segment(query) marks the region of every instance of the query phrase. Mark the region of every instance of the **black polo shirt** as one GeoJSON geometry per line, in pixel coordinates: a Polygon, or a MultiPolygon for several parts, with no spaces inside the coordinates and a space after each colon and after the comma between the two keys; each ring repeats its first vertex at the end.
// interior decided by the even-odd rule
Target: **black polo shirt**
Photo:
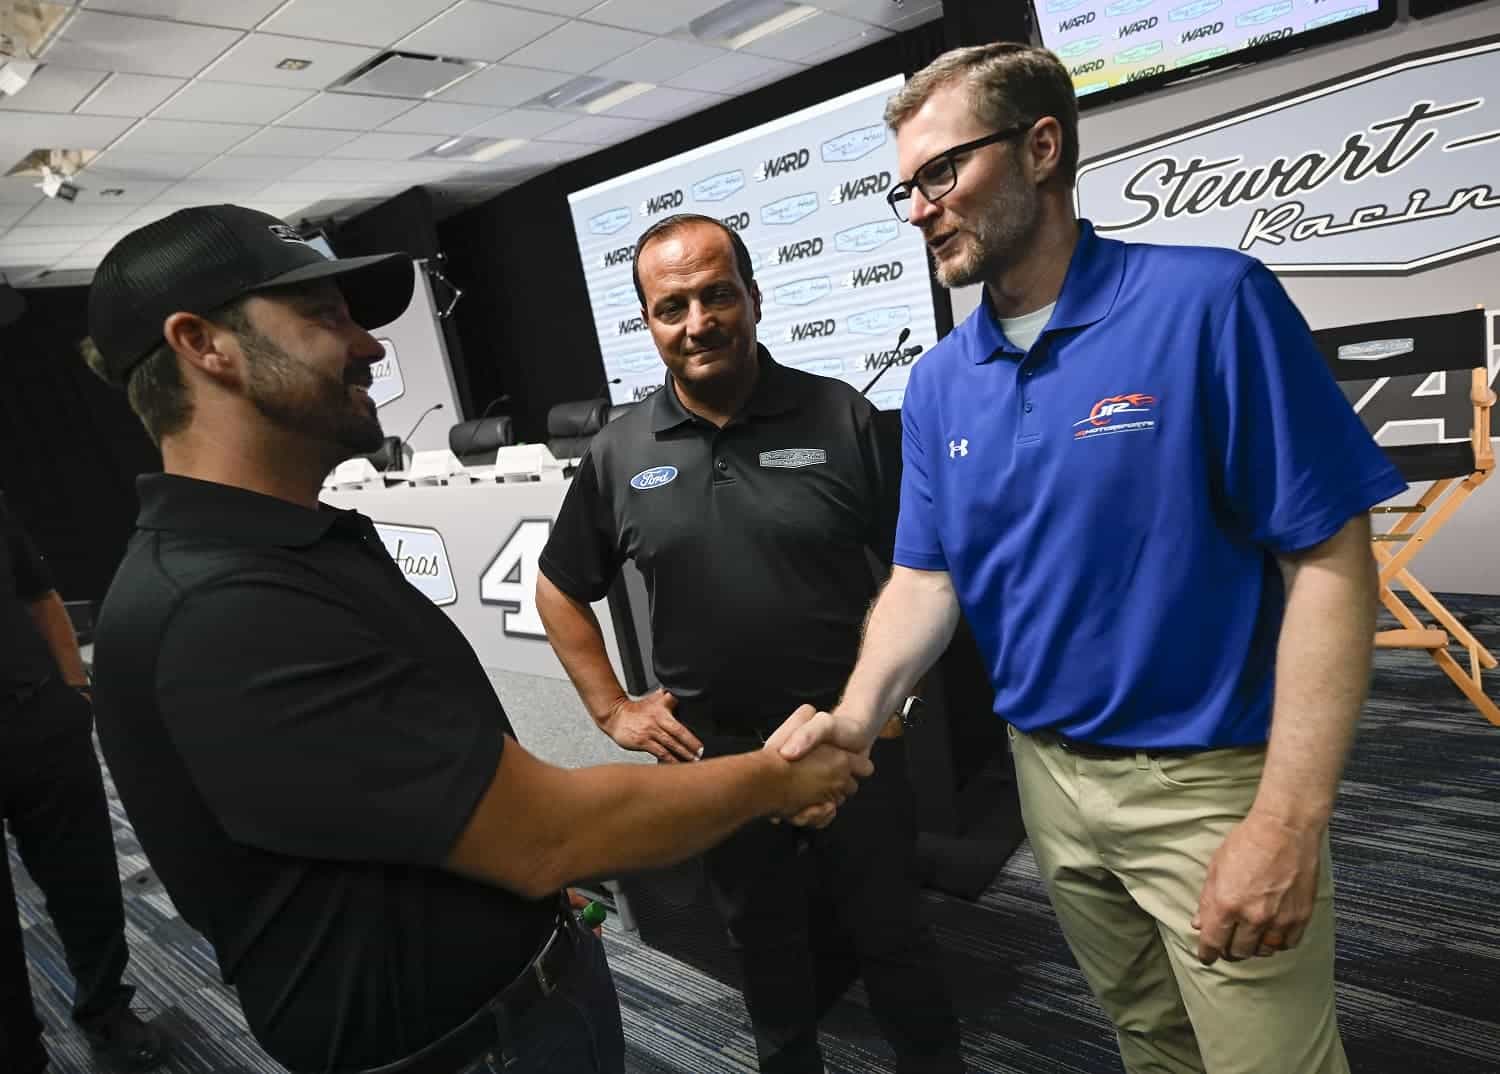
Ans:
{"type": "Polygon", "coordinates": [[[702,714],[721,726],[765,726],[805,702],[828,702],[840,692],[856,658],[861,623],[880,581],[871,553],[888,563],[898,497],[889,460],[875,435],[873,406],[845,383],[781,366],[761,347],[761,377],[741,413],[720,429],[682,407],[670,380],[646,402],[598,432],[580,464],[540,560],[541,569],[560,590],[585,603],[604,597],[624,560],[634,560],[650,592],[654,668],[659,682],[683,701],[683,713],[702,714]]]}
{"type": "Polygon", "coordinates": [[[367,518],[354,511],[312,510],[233,487],[167,475],[141,477],[138,526],[103,606],[96,636],[96,716],[104,751],[141,843],[185,920],[213,942],[225,981],[236,987],[251,1029],[270,1054],[295,1071],[347,1070],[388,1063],[407,1055],[464,1021],[516,975],[550,932],[556,900],[534,902],[440,869],[495,772],[510,724],[477,657],[447,616],[402,577],[367,518]]]}
{"type": "Polygon", "coordinates": [[[4,544],[0,558],[0,713],[7,698],[33,689],[57,674],[57,666],[27,607],[48,594],[54,587],[49,571],[22,528],[10,512],[4,498],[0,494],[0,541],[4,544]]]}

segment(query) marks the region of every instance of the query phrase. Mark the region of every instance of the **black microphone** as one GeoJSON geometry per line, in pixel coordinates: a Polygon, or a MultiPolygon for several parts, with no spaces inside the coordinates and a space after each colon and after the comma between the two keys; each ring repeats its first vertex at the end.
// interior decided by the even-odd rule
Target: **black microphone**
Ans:
{"type": "MultiPolygon", "coordinates": [[[[902,346],[912,333],[908,325],[901,330],[890,358],[883,362],[873,378],[861,390],[860,395],[865,396],[882,376],[899,360],[903,357],[902,346]]],[[[917,346],[913,353],[920,353],[921,347],[917,346]]]]}
{"type": "Polygon", "coordinates": [[[421,414],[408,433],[403,439],[403,443],[409,442],[411,437],[429,414],[437,410],[444,408],[443,402],[438,402],[429,407],[421,414]]]}

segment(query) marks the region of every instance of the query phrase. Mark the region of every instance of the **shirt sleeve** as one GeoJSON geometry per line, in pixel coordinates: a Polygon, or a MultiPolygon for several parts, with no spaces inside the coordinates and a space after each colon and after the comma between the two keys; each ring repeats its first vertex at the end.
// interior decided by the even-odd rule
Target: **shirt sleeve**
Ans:
{"type": "Polygon", "coordinates": [[[540,570],[560,591],[587,605],[603,599],[617,576],[623,561],[609,503],[602,494],[597,473],[598,465],[591,448],[584,455],[567,492],[539,561],[540,570]]]}
{"type": "Polygon", "coordinates": [[[881,428],[882,419],[871,405],[860,399],[862,404],[855,417],[856,435],[867,476],[869,493],[868,522],[866,542],[881,563],[888,566],[891,562],[900,502],[900,468],[899,443],[892,438],[883,436],[881,428]]]}
{"type": "Polygon", "coordinates": [[[947,570],[947,563],[940,542],[937,514],[934,504],[926,427],[930,417],[920,386],[924,378],[919,364],[912,374],[902,407],[902,463],[898,518],[894,555],[895,565],[924,570],[947,570]]]}
{"type": "Polygon", "coordinates": [[[456,698],[414,658],[387,645],[369,623],[335,600],[272,580],[239,578],[189,593],[176,610],[161,638],[156,677],[160,715],[199,792],[232,840],[270,852],[306,858],[435,866],[443,863],[496,772],[504,742],[500,720],[456,698]],[[265,629],[267,604],[277,606],[276,622],[297,624],[296,629],[265,629]]]}
{"type": "Polygon", "coordinates": [[[55,583],[46,564],[19,523],[11,513],[4,499],[0,496],[0,533],[3,537],[15,584],[16,596],[24,602],[32,603],[42,598],[55,589],[55,583]]]}
{"type": "Polygon", "coordinates": [[[1275,276],[1257,262],[1243,275],[1232,294],[1216,351],[1210,420],[1224,501],[1233,523],[1251,539],[1280,554],[1310,548],[1334,536],[1348,520],[1406,489],[1406,485],[1337,386],[1303,318],[1275,276]]]}

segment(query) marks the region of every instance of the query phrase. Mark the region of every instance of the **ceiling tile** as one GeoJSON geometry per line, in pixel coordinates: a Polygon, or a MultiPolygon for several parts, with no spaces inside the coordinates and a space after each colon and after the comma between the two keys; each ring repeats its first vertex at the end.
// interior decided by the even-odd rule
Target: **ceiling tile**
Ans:
{"type": "Polygon", "coordinates": [[[82,174],[85,178],[97,181],[109,179],[111,186],[123,186],[128,192],[132,187],[128,180],[178,180],[188,177],[213,159],[215,154],[142,153],[121,150],[107,152],[90,164],[82,174]]]}
{"type": "Polygon", "coordinates": [[[750,80],[762,80],[762,84],[796,73],[801,67],[783,61],[741,52],[736,52],[668,80],[672,86],[681,88],[712,92],[726,92],[750,80]]]}
{"type": "Polygon", "coordinates": [[[581,118],[548,134],[546,140],[601,145],[616,144],[653,128],[656,124],[643,120],[617,118],[603,115],[597,115],[581,118]]]}
{"type": "Polygon", "coordinates": [[[382,126],[381,131],[450,135],[461,134],[498,116],[501,111],[492,107],[446,102],[432,101],[421,104],[382,126]]]}
{"type": "Polygon", "coordinates": [[[141,121],[117,142],[117,148],[133,153],[222,153],[256,133],[258,128],[248,124],[211,123],[158,119],[147,119],[141,121]]]}
{"type": "Polygon", "coordinates": [[[607,78],[654,83],[663,83],[692,69],[729,55],[728,51],[667,38],[655,38],[640,47],[594,69],[590,73],[607,78]]]}
{"type": "Polygon", "coordinates": [[[442,140],[443,135],[372,132],[359,136],[324,155],[330,158],[354,158],[368,160],[406,160],[430,149],[442,140]]]}
{"type": "Polygon", "coordinates": [[[291,0],[259,28],[267,32],[379,47],[384,47],[419,27],[429,19],[450,5],[451,0],[402,0],[398,3],[371,3],[367,0],[291,0]]]}
{"type": "Polygon", "coordinates": [[[570,80],[573,76],[567,73],[518,67],[503,64],[492,66],[469,77],[439,95],[437,99],[489,105],[501,107],[518,105],[531,100],[570,80]]]}
{"type": "Polygon", "coordinates": [[[856,36],[839,42],[801,58],[800,62],[810,66],[816,66],[827,61],[861,49],[884,39],[895,35],[895,31],[867,24],[856,36]]]}
{"type": "MultiPolygon", "coordinates": [[[[138,228],[154,222],[181,210],[185,206],[177,203],[155,203],[139,209],[128,219],[127,224],[133,228],[138,228]]],[[[85,252],[93,247],[84,247],[85,252]]]]}
{"type": "Polygon", "coordinates": [[[789,27],[745,45],[740,51],[790,61],[797,61],[859,36],[861,32],[869,29],[868,25],[842,16],[824,12],[820,12],[789,27]]]}
{"type": "Polygon", "coordinates": [[[184,79],[138,74],[116,73],[109,76],[93,95],[79,106],[78,113],[117,116],[146,116],[186,83],[184,79]]]}
{"type": "Polygon", "coordinates": [[[257,196],[271,183],[265,180],[241,182],[190,179],[172,186],[156,200],[160,204],[195,205],[229,203],[240,204],[257,196]]]}
{"type": "Polygon", "coordinates": [[[332,92],[324,92],[280,119],[280,123],[301,127],[338,129],[352,131],[372,130],[414,107],[415,101],[394,98],[332,92]]]}
{"type": "Polygon", "coordinates": [[[695,18],[722,5],[724,0],[608,0],[599,6],[589,11],[588,16],[591,21],[630,28],[654,34],[666,34],[681,29],[695,18]]]}
{"type": "Polygon", "coordinates": [[[426,26],[399,42],[400,50],[487,61],[496,60],[561,25],[564,20],[556,16],[474,0],[463,1],[436,18],[426,26]]]}
{"type": "Polygon", "coordinates": [[[253,33],[246,36],[203,73],[204,80],[250,83],[261,85],[308,89],[320,89],[342,78],[377,54],[375,49],[346,44],[260,33],[253,33]],[[303,70],[281,70],[277,63],[289,58],[310,61],[310,65],[303,70]]]}
{"type": "Polygon", "coordinates": [[[581,15],[598,5],[601,0],[522,0],[521,6],[531,9],[566,16],[576,16],[581,15]]]}
{"type": "Polygon", "coordinates": [[[508,138],[531,139],[572,122],[578,118],[575,113],[517,109],[502,113],[496,118],[467,132],[473,136],[492,138],[508,138]]]}
{"type": "MultiPolygon", "coordinates": [[[[137,206],[114,199],[108,203],[102,202],[83,204],[77,201],[70,203],[47,198],[25,214],[25,226],[48,227],[65,227],[91,225],[103,227],[120,222],[136,210],[137,206]]],[[[0,212],[0,222],[9,223],[4,214],[0,212]]]]}
{"type": "Polygon", "coordinates": [[[909,0],[899,5],[889,0],[816,0],[815,6],[827,11],[857,19],[864,22],[892,29],[901,29],[942,16],[942,0],[909,0]]]}
{"type": "Polygon", "coordinates": [[[78,243],[18,245],[8,243],[4,238],[0,238],[0,265],[8,267],[32,265],[45,266],[71,254],[79,247],[78,243]]]}
{"type": "Polygon", "coordinates": [[[49,63],[38,70],[27,85],[17,94],[0,97],[0,109],[39,112],[70,112],[108,76],[104,73],[94,70],[75,69],[49,63]]]}
{"type": "Polygon", "coordinates": [[[47,52],[47,62],[88,69],[181,77],[192,77],[212,62],[243,35],[237,30],[187,24],[94,11],[81,11],[76,15],[64,34],[47,52]]]}
{"type": "Polygon", "coordinates": [[[262,199],[258,199],[246,206],[283,219],[293,219],[302,210],[306,203],[301,201],[283,201],[273,202],[262,199]]]}
{"type": "Polygon", "coordinates": [[[324,183],[304,183],[292,181],[273,185],[262,191],[259,198],[264,202],[295,203],[300,207],[310,205],[322,199],[337,196],[341,193],[350,193],[347,183],[334,184],[324,183]]]}
{"type": "Polygon", "coordinates": [[[100,224],[89,226],[18,226],[13,228],[0,240],[0,244],[8,246],[34,246],[70,243],[76,246],[93,240],[105,230],[105,225],[100,224]]]}
{"type": "Polygon", "coordinates": [[[14,160],[36,148],[51,147],[103,150],[136,122],[131,118],[13,112],[5,114],[0,126],[0,163],[7,169],[14,160]]]}
{"type": "Polygon", "coordinates": [[[250,123],[261,125],[268,123],[312,97],[311,91],[275,87],[230,83],[195,81],[165,104],[153,117],[231,123],[250,123]]]}
{"type": "Polygon", "coordinates": [[[16,204],[0,203],[0,228],[7,228],[37,210],[31,206],[26,204],[16,204]]]}
{"type": "Polygon", "coordinates": [[[340,185],[345,189],[351,189],[361,184],[373,187],[404,186],[440,178],[454,171],[457,166],[446,162],[419,162],[400,160],[373,161],[366,159],[325,159],[308,163],[290,178],[289,183],[324,183],[340,185]]]}
{"type": "MultiPolygon", "coordinates": [[[[77,179],[82,188],[77,199],[69,208],[76,208],[96,205],[122,207],[131,211],[159,196],[171,183],[170,179],[134,177],[124,178],[106,171],[98,171],[97,164],[85,170],[77,179]],[[103,191],[111,191],[110,195],[106,198],[103,191]]],[[[36,211],[45,210],[47,205],[58,204],[50,201],[36,211]]],[[[192,160],[202,160],[198,156],[192,160]]]]}
{"type": "Polygon", "coordinates": [[[672,120],[696,113],[727,100],[724,96],[667,87],[659,87],[616,106],[608,111],[609,116],[663,121],[672,120]]]}
{"type": "Polygon", "coordinates": [[[91,270],[97,267],[103,255],[91,254],[83,255],[76,253],[53,264],[52,272],[69,272],[79,270],[91,270]]]}
{"type": "Polygon", "coordinates": [[[270,181],[280,179],[305,166],[306,158],[287,156],[261,156],[239,153],[220,157],[192,174],[191,180],[208,180],[241,181],[263,180],[270,181]]]}
{"type": "Polygon", "coordinates": [[[274,126],[263,129],[234,148],[232,155],[244,153],[260,156],[321,157],[331,150],[358,136],[356,132],[301,128],[286,126],[274,126]]]}
{"type": "Polygon", "coordinates": [[[250,29],[281,4],[284,0],[85,0],[83,7],[217,26],[250,29]]]}
{"type": "Polygon", "coordinates": [[[44,199],[34,177],[18,176],[0,177],[0,205],[24,204],[30,206],[37,204],[44,199]]]}
{"type": "Polygon", "coordinates": [[[578,73],[584,73],[627,52],[645,45],[652,38],[648,35],[629,30],[578,21],[572,21],[505,57],[508,63],[578,73]]]}

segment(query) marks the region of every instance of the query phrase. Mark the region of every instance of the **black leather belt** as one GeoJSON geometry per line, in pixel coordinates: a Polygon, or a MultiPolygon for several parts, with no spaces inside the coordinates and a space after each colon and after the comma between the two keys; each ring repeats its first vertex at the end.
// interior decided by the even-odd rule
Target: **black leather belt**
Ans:
{"type": "Polygon", "coordinates": [[[563,980],[577,958],[584,939],[582,926],[567,908],[560,911],[556,927],[544,946],[515,979],[493,999],[461,1025],[413,1055],[395,1063],[365,1070],[362,1074],[455,1074],[475,1062],[490,1057],[497,1071],[512,1042],[511,1026],[522,1019],[552,994],[563,980]]]}
{"type": "Polygon", "coordinates": [[[1142,753],[1148,756],[1168,756],[1204,752],[1203,748],[1195,747],[1132,747],[1112,746],[1087,742],[1067,737],[1046,728],[1030,732],[1021,732],[1042,743],[1055,746],[1069,753],[1086,759],[1105,760],[1131,758],[1142,753]]]}

